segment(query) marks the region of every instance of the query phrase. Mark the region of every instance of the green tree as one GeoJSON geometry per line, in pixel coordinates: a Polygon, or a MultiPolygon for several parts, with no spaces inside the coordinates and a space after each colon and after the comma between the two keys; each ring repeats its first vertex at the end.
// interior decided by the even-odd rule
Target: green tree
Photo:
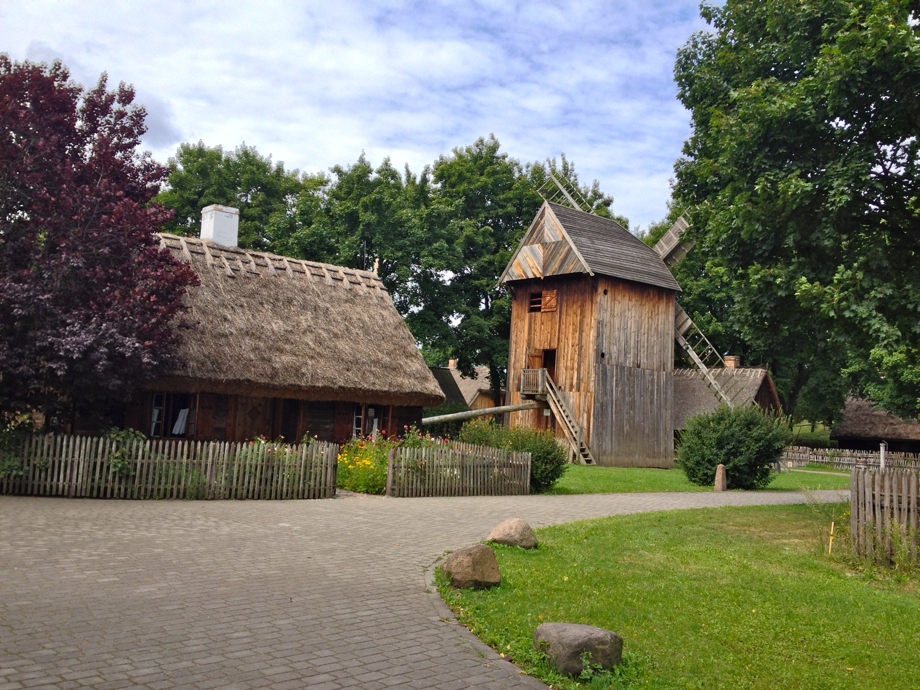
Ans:
{"type": "Polygon", "coordinates": [[[458,355],[460,370],[468,376],[476,364],[488,366],[493,399],[498,400],[507,364],[511,299],[505,287],[497,284],[499,276],[542,202],[535,185],[519,162],[500,152],[500,144],[493,135],[476,141],[473,145],[454,149],[451,156],[441,156],[433,166],[432,177],[437,186],[434,192],[434,204],[447,211],[452,252],[451,274],[443,285],[449,297],[441,302],[440,307],[449,309],[450,333],[449,349],[458,355]]]}
{"type": "Polygon", "coordinates": [[[168,187],[153,200],[175,211],[175,217],[165,226],[164,231],[187,236],[198,235],[202,208],[212,204],[226,205],[240,209],[240,247],[271,251],[294,231],[293,211],[305,189],[308,194],[322,187],[323,178],[301,177],[298,170],[286,171],[282,162],[273,162],[270,156],[264,157],[253,147],[243,144],[231,152],[225,152],[221,146],[209,147],[201,142],[181,144],[175,157],[169,160],[168,187]]]}
{"type": "Polygon", "coordinates": [[[676,167],[675,197],[680,205],[693,209],[692,233],[698,241],[697,250],[724,268],[731,314],[743,340],[759,351],[798,353],[791,393],[795,398],[805,387],[815,363],[840,358],[855,383],[893,412],[915,417],[920,411],[920,275],[916,272],[920,205],[920,178],[917,174],[920,125],[920,32],[911,15],[919,6],[906,0],[728,0],[723,6],[703,5],[700,11],[715,31],[696,33],[679,51],[675,69],[680,101],[692,112],[693,132],[676,167]]]}

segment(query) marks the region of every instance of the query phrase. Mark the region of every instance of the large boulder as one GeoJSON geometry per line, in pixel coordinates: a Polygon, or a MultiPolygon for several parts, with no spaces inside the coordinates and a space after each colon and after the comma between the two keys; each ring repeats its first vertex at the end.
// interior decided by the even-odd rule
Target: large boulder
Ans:
{"type": "Polygon", "coordinates": [[[560,674],[577,677],[585,670],[585,662],[592,667],[608,670],[622,662],[623,637],[611,631],[588,625],[563,623],[543,623],[536,628],[533,638],[533,648],[546,653],[560,674]]]}
{"type": "Polygon", "coordinates": [[[537,547],[537,540],[535,534],[529,525],[524,520],[517,518],[513,518],[504,521],[494,528],[489,535],[487,541],[505,545],[516,546],[526,549],[531,549],[537,547]]]}
{"type": "Polygon", "coordinates": [[[456,588],[489,588],[500,584],[501,578],[497,561],[494,551],[487,545],[480,544],[463,548],[453,552],[446,557],[441,567],[442,573],[450,580],[450,584],[456,588]]]}

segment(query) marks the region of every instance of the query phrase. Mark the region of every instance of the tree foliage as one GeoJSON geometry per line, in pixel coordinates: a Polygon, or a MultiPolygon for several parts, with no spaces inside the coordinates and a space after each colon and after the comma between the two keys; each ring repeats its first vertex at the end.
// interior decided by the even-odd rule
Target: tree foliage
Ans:
{"type": "Polygon", "coordinates": [[[198,281],[191,270],[160,248],[154,233],[169,215],[148,204],[167,174],[164,168],[136,149],[145,130],[143,109],[132,105],[134,90],[123,84],[110,93],[104,73],[97,86],[87,91],[70,81],[66,67],[14,62],[0,54],[0,215],[0,412],[13,413],[32,409],[49,412],[98,411],[105,401],[118,398],[173,360],[179,336],[175,328],[186,287],[198,281]]]}
{"type": "Polygon", "coordinates": [[[286,171],[283,162],[274,163],[270,156],[264,157],[253,147],[243,144],[231,152],[225,152],[221,146],[209,147],[200,141],[196,144],[181,144],[176,155],[169,162],[169,186],[156,197],[155,201],[175,211],[174,217],[163,226],[165,231],[187,236],[197,236],[200,229],[202,207],[214,204],[231,206],[240,209],[240,246],[264,251],[284,240],[291,231],[291,212],[304,186],[298,171],[286,171]]]}
{"type": "MultiPolygon", "coordinates": [[[[911,15],[918,3],[905,0],[730,0],[722,6],[704,5],[701,12],[715,31],[697,33],[680,49],[675,67],[680,99],[692,113],[693,132],[677,165],[676,200],[693,211],[693,233],[699,242],[696,251],[716,258],[731,286],[728,305],[742,338],[757,350],[799,353],[798,365],[806,369],[831,358],[844,365],[856,385],[898,414],[916,416],[920,410],[920,281],[917,271],[920,178],[917,174],[920,125],[920,30],[911,15]]],[[[807,385],[807,377],[796,382],[800,391],[807,385]]]]}

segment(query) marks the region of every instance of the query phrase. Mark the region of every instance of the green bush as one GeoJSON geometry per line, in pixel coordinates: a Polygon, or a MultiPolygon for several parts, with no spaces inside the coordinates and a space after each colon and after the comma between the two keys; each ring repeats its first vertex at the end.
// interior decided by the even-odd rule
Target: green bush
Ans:
{"type": "Polygon", "coordinates": [[[563,475],[568,467],[565,449],[558,443],[552,432],[535,430],[527,427],[505,427],[488,420],[476,419],[464,424],[460,431],[458,440],[465,443],[531,453],[530,493],[542,493],[550,490],[563,475]]]}
{"type": "Polygon", "coordinates": [[[784,418],[765,414],[757,407],[751,406],[733,409],[723,405],[713,412],[699,415],[688,420],[682,434],[677,459],[690,482],[702,486],[713,486],[717,465],[725,464],[727,485],[728,489],[763,489],[772,481],[771,470],[791,440],[791,434],[784,418]]]}

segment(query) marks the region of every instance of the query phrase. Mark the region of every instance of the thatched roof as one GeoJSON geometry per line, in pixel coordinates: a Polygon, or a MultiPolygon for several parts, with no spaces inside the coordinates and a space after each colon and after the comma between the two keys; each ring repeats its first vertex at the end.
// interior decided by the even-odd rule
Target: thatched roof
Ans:
{"type": "MultiPolygon", "coordinates": [[[[675,429],[683,429],[688,418],[707,412],[711,412],[718,408],[720,400],[709,388],[696,370],[687,368],[676,368],[673,375],[674,387],[673,422],[675,429]]],[[[711,369],[717,381],[726,389],[732,387],[729,382],[732,378],[740,382],[742,387],[734,401],[739,407],[755,403],[764,408],[773,408],[780,411],[780,404],[767,369],[754,367],[711,369]]]]}
{"type": "Polygon", "coordinates": [[[489,371],[487,366],[474,367],[474,372],[475,376],[471,378],[464,377],[458,369],[452,369],[453,375],[462,394],[466,403],[470,406],[480,393],[490,394],[489,371]]]}
{"type": "Polygon", "coordinates": [[[833,428],[830,435],[831,439],[862,439],[876,441],[920,441],[920,424],[917,420],[905,421],[882,410],[873,409],[875,405],[873,401],[849,396],[846,401],[840,424],[833,428]]]}
{"type": "Polygon", "coordinates": [[[343,400],[407,406],[439,405],[444,396],[424,362],[413,339],[377,274],[223,246],[199,239],[162,234],[161,245],[170,249],[179,259],[190,263],[202,285],[190,289],[186,297],[191,320],[199,322],[196,329],[185,334],[181,354],[187,363],[172,376],[150,383],[157,388],[320,400],[343,400]]]}

